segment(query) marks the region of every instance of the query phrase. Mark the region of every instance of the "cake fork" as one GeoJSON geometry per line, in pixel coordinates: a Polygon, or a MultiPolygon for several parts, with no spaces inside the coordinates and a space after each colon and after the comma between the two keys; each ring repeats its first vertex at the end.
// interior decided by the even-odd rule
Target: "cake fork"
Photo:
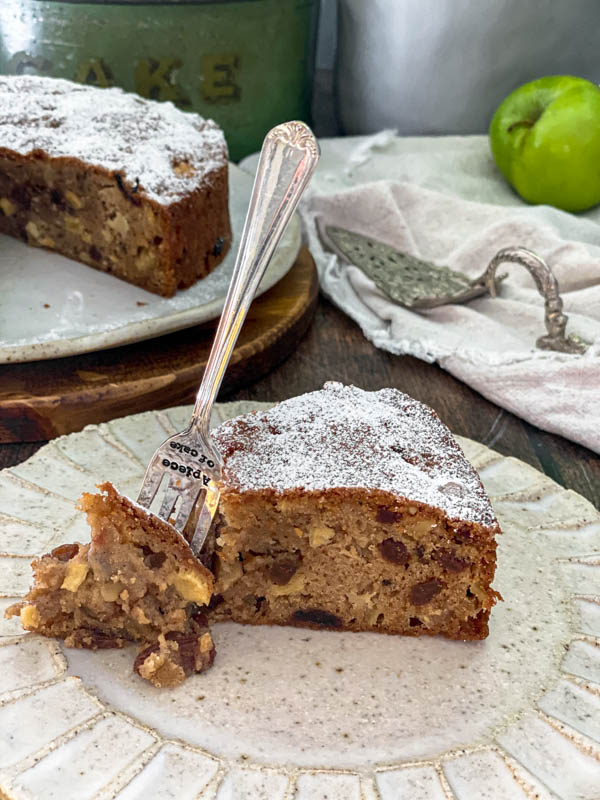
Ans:
{"type": "Polygon", "coordinates": [[[224,307],[198,393],[189,426],[183,431],[168,438],[155,452],[147,468],[137,502],[147,509],[160,502],[158,516],[169,522],[174,515],[174,527],[189,539],[193,553],[199,555],[217,509],[222,468],[222,457],[213,442],[209,431],[211,411],[238,336],[256,291],[276,246],[318,162],[319,146],[309,127],[297,120],[278,125],[267,134],[262,147],[249,206],[224,307]]]}

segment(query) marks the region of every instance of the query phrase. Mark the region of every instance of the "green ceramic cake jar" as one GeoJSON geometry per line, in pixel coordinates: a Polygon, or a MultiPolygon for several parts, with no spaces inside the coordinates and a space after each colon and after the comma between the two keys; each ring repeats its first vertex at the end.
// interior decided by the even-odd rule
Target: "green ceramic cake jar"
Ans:
{"type": "Polygon", "coordinates": [[[225,131],[233,161],[258,149],[267,130],[277,123],[294,118],[309,120],[318,0],[179,0],[106,2],[102,0],[0,0],[0,74],[41,74],[104,86],[116,85],[157,100],[171,100],[183,110],[192,110],[216,120],[225,131]]]}

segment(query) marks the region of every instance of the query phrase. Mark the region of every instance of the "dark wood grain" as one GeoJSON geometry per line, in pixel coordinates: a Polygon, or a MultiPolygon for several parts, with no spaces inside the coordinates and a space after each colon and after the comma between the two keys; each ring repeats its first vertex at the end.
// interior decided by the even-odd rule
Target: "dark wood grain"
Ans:
{"type": "MultiPolygon", "coordinates": [[[[0,397],[0,441],[10,442],[42,440],[80,430],[86,425],[146,410],[190,402],[195,397],[210,350],[216,326],[215,321],[155,339],[131,345],[73,357],[41,362],[7,365],[1,368],[0,397]]],[[[224,381],[224,391],[230,391],[270,371],[284,359],[295,346],[310,324],[316,307],[318,284],[314,263],[307,249],[303,248],[290,272],[269,291],[253,302],[232,356],[224,381]]]]}
{"type": "MultiPolygon", "coordinates": [[[[557,436],[543,432],[502,410],[436,366],[424,363],[409,357],[398,357],[378,350],[364,338],[359,328],[341,312],[324,299],[320,298],[316,316],[311,328],[289,357],[276,369],[242,389],[222,393],[220,399],[279,400],[318,388],[328,380],[338,380],[372,390],[387,386],[397,387],[432,406],[455,433],[475,439],[505,454],[521,459],[600,506],[600,458],[589,450],[557,436]]],[[[39,445],[1,445],[0,450],[0,467],[15,464],[27,458],[39,445]]]]}

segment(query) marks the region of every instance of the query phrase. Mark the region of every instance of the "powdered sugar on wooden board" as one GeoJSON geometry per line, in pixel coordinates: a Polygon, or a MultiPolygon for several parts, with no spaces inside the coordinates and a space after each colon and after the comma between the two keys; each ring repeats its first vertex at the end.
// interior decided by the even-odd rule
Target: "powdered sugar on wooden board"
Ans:
{"type": "Polygon", "coordinates": [[[490,526],[496,523],[495,516],[477,473],[467,460],[449,430],[430,408],[395,389],[387,388],[374,393],[332,382],[320,390],[287,400],[264,412],[246,415],[223,423],[212,434],[225,459],[224,479],[240,491],[260,490],[271,488],[278,492],[301,487],[308,491],[359,487],[386,491],[396,496],[442,509],[450,519],[464,520],[490,526]]]}
{"type": "Polygon", "coordinates": [[[211,175],[227,163],[227,147],[222,130],[211,120],[206,120],[196,114],[182,112],[170,102],[154,102],[116,88],[103,89],[58,79],[25,75],[0,77],[0,148],[15,151],[23,156],[40,150],[52,157],[72,157],[119,175],[129,191],[138,191],[163,204],[175,202],[211,179],[211,175]]]}

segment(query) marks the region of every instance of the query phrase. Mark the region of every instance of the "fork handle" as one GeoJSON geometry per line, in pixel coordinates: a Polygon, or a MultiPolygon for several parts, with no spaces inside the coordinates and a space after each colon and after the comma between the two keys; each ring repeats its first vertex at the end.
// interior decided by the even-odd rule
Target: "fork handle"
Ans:
{"type": "Polygon", "coordinates": [[[234,347],[251,303],[273,253],[317,164],[319,157],[319,146],[310,128],[300,121],[290,121],[270,130],[263,142],[251,197],[228,293],[196,401],[189,430],[208,435],[211,411],[234,347]]]}

